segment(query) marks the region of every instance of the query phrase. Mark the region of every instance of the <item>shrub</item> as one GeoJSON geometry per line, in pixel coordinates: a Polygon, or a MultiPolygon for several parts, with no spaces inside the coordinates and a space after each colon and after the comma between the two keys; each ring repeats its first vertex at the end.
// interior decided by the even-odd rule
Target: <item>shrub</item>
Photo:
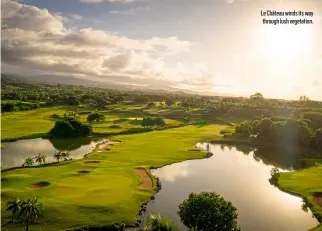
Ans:
{"type": "Polygon", "coordinates": [[[159,117],[144,117],[141,124],[143,127],[156,126],[164,126],[165,124],[165,122],[163,118],[159,117]]]}
{"type": "Polygon", "coordinates": [[[176,231],[176,230],[172,223],[169,221],[165,219],[161,218],[161,216],[159,215],[151,215],[149,218],[147,223],[144,228],[144,231],[176,231]]]}
{"type": "Polygon", "coordinates": [[[97,112],[92,112],[92,113],[88,115],[87,119],[88,123],[89,121],[90,123],[96,121],[94,122],[104,121],[105,119],[105,118],[104,114],[97,112]]]}

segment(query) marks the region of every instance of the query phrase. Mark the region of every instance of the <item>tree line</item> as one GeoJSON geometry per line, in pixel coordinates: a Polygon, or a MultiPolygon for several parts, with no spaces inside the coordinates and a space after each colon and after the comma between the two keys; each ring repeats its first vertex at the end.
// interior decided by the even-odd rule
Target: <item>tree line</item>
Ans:
{"type": "Polygon", "coordinates": [[[265,117],[260,119],[254,120],[248,120],[241,123],[235,128],[235,132],[244,136],[249,137],[255,140],[260,140],[268,142],[282,142],[288,144],[294,144],[303,146],[311,148],[317,150],[322,150],[322,113],[313,112],[306,112],[298,115],[294,115],[291,117],[284,117],[280,116],[272,117],[265,117]]]}

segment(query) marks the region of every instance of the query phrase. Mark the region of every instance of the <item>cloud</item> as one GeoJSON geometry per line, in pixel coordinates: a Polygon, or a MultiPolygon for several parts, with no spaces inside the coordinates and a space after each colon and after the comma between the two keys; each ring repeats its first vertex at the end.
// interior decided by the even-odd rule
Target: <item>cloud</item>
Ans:
{"type": "Polygon", "coordinates": [[[149,11],[151,10],[149,6],[145,6],[141,7],[137,7],[124,10],[117,10],[109,11],[110,14],[114,14],[129,15],[133,15],[139,12],[144,12],[149,11]]]}
{"type": "MultiPolygon", "coordinates": [[[[133,39],[103,30],[96,30],[89,28],[74,30],[67,29],[64,25],[66,15],[52,13],[47,10],[9,0],[2,0],[2,62],[11,65],[21,66],[51,72],[86,76],[90,78],[95,77],[104,80],[116,81],[137,84],[158,83],[170,86],[176,83],[185,84],[201,84],[209,80],[209,76],[202,65],[190,66],[179,63],[170,68],[166,61],[166,57],[189,51],[191,43],[174,36],[165,38],[155,37],[148,39],[133,39]]],[[[81,20],[80,16],[66,16],[75,20],[81,20]]]]}
{"type": "Polygon", "coordinates": [[[83,19],[83,16],[76,14],[66,14],[62,12],[57,12],[56,15],[61,16],[63,20],[64,23],[72,23],[76,21],[79,21],[83,19]]]}

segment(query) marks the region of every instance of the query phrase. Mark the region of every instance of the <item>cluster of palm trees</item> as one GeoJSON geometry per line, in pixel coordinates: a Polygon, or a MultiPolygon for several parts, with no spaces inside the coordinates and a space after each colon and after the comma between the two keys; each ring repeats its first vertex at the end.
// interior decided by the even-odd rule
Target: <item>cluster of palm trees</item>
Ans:
{"type": "MultiPolygon", "coordinates": [[[[38,155],[33,158],[31,157],[26,158],[24,164],[23,163],[22,167],[29,167],[34,165],[34,163],[38,163],[40,165],[46,163],[47,156],[43,153],[39,153],[38,155]]],[[[57,161],[58,162],[60,162],[62,160],[66,161],[71,159],[71,156],[69,152],[65,151],[56,151],[53,156],[57,161]]]]}
{"type": "Polygon", "coordinates": [[[40,165],[46,162],[46,159],[47,157],[44,153],[40,153],[35,157],[34,158],[30,157],[26,158],[24,164],[21,166],[26,167],[32,166],[35,162],[39,164],[40,165]]]}
{"type": "Polygon", "coordinates": [[[16,219],[18,221],[22,220],[26,222],[26,231],[30,230],[29,229],[29,222],[32,221],[36,221],[41,212],[39,208],[41,204],[38,202],[38,198],[35,196],[31,199],[26,200],[28,201],[23,201],[18,198],[8,202],[6,211],[11,211],[12,213],[11,218],[11,222],[9,223],[13,223],[16,219]]]}
{"type": "Polygon", "coordinates": [[[60,160],[62,160],[66,161],[72,159],[69,157],[71,157],[70,153],[66,151],[58,151],[52,156],[58,161],[56,162],[60,162],[60,160]]]}

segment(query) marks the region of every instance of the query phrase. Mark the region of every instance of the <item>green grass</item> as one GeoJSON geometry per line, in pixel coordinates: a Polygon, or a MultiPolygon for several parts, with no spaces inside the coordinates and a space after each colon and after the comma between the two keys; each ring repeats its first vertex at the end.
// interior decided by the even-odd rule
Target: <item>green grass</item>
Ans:
{"type": "MultiPolygon", "coordinates": [[[[63,116],[64,113],[72,111],[80,113],[80,120],[85,122],[89,112],[97,110],[87,105],[79,107],[64,106],[58,107],[49,107],[28,111],[10,113],[6,113],[1,117],[2,129],[2,136],[0,140],[36,138],[46,135],[54,125],[56,120],[50,117],[51,115],[56,114],[63,116]]],[[[146,113],[140,110],[144,107],[141,105],[111,105],[105,110],[100,110],[105,116],[105,121],[98,123],[92,123],[94,135],[110,135],[128,131],[130,129],[138,129],[142,128],[141,123],[143,117],[146,113]],[[113,125],[118,125],[118,127],[113,128],[113,125]],[[118,108],[118,110],[114,109],[118,108]]],[[[182,122],[175,120],[166,118],[165,120],[167,125],[171,127],[177,126],[182,122]]]]}
{"type": "MultiPolygon", "coordinates": [[[[189,152],[197,142],[221,138],[220,131],[228,127],[221,125],[208,125],[203,127],[191,126],[140,134],[116,136],[112,138],[123,141],[113,146],[109,152],[97,152],[97,148],[83,160],[71,161],[45,167],[15,169],[10,171],[2,172],[2,225],[9,221],[6,217],[9,213],[5,212],[5,204],[8,199],[18,196],[23,199],[36,195],[41,197],[41,201],[45,205],[44,217],[40,218],[38,224],[31,227],[32,230],[63,230],[67,228],[78,227],[84,225],[102,225],[119,221],[129,224],[134,224],[141,204],[148,201],[154,190],[144,190],[137,187],[141,180],[135,173],[135,168],[141,167],[145,168],[156,167],[189,159],[202,158],[206,152],[189,152]],[[30,189],[29,185],[43,181],[49,182],[50,186],[40,189],[30,189]],[[86,165],[86,161],[101,161],[96,165],[86,165]],[[82,170],[90,171],[90,174],[78,174],[82,170]]],[[[4,230],[21,230],[21,225],[8,224],[4,230]]]]}
{"type": "MultiPolygon", "coordinates": [[[[322,218],[322,208],[313,201],[313,195],[316,193],[322,193],[322,164],[316,163],[315,166],[309,168],[294,172],[282,172],[278,182],[278,187],[285,191],[299,195],[307,198],[310,204],[312,204],[311,210],[315,216],[321,220],[322,218]]],[[[316,231],[322,231],[322,225],[312,230],[316,231]]]]}
{"type": "Polygon", "coordinates": [[[16,112],[10,113],[6,113],[1,116],[1,139],[19,139],[27,137],[37,137],[41,136],[49,131],[55,124],[55,120],[54,120],[49,117],[53,114],[63,114],[68,111],[69,107],[49,107],[47,108],[43,108],[27,111],[16,112]]]}

